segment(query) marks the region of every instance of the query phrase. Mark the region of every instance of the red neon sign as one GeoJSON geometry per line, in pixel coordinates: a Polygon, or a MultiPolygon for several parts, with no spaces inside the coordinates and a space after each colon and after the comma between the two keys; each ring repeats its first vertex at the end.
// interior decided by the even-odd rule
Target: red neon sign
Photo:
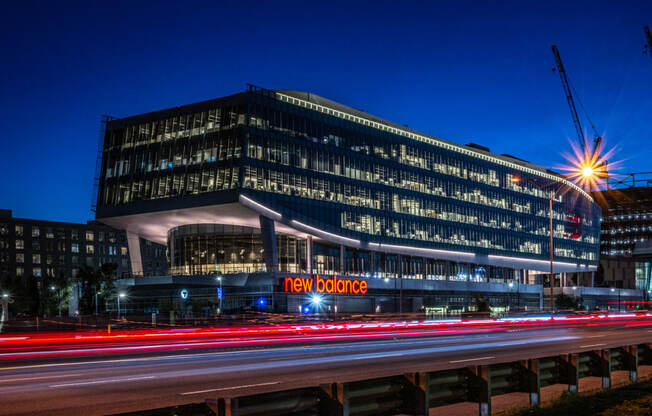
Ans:
{"type": "Polygon", "coordinates": [[[349,280],[337,279],[336,275],[331,278],[325,279],[316,274],[315,278],[289,277],[284,277],[284,286],[285,292],[298,293],[315,293],[342,294],[366,294],[368,287],[366,281],[356,280],[349,280]]]}

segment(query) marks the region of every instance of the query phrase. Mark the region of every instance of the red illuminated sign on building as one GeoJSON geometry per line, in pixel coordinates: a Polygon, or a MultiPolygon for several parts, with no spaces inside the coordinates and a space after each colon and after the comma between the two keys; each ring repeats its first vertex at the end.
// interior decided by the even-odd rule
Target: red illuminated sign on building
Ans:
{"type": "Polygon", "coordinates": [[[313,278],[293,277],[284,277],[284,284],[285,292],[298,293],[317,293],[340,294],[350,294],[363,295],[367,293],[367,281],[355,280],[337,279],[336,275],[331,278],[324,279],[317,275],[313,278]]]}

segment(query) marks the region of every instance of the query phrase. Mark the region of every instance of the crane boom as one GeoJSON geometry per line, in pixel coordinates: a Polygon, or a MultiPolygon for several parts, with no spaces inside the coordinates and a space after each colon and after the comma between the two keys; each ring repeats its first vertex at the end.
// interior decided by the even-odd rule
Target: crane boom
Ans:
{"type": "Polygon", "coordinates": [[[552,49],[555,59],[557,68],[571,113],[575,127],[577,132],[581,147],[583,151],[588,151],[586,144],[582,127],[572,94],[565,70],[561,59],[557,46],[553,44],[552,49]]]}

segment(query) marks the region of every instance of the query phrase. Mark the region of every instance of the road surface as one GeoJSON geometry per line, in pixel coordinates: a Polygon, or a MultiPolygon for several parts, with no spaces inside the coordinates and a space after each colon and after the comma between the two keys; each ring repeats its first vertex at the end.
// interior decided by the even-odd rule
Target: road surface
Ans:
{"type": "Polygon", "coordinates": [[[648,342],[652,342],[652,322],[631,320],[627,323],[615,322],[591,325],[540,325],[523,330],[516,325],[498,330],[479,329],[475,332],[446,332],[442,334],[419,330],[409,333],[391,330],[378,331],[383,336],[360,338],[358,333],[323,333],[323,339],[301,340],[315,335],[274,336],[275,341],[263,340],[259,345],[224,345],[238,339],[186,339],[160,340],[156,343],[109,340],[99,343],[76,345],[72,341],[56,342],[37,342],[33,345],[10,346],[15,340],[0,337],[0,368],[0,415],[66,415],[75,414],[94,415],[119,413],[201,402],[208,398],[229,397],[318,385],[322,383],[351,381],[418,371],[433,371],[470,365],[495,363],[648,342]],[[146,348],[150,343],[161,347],[151,350],[146,348]]]}

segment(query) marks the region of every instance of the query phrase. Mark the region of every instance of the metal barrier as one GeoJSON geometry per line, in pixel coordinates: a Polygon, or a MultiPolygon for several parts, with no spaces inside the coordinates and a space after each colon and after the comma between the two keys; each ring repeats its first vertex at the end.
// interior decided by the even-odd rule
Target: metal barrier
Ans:
{"type": "Polygon", "coordinates": [[[632,382],[638,380],[638,366],[643,365],[652,365],[652,344],[638,344],[555,356],[486,365],[469,366],[432,372],[420,372],[342,383],[333,383],[299,389],[239,397],[219,398],[205,401],[218,416],[309,415],[361,416],[368,415],[427,415],[430,408],[462,402],[477,402],[480,416],[491,416],[491,397],[516,392],[529,393],[530,406],[539,406],[541,388],[554,384],[567,384],[570,392],[577,393],[579,379],[586,377],[601,377],[603,388],[611,388],[611,372],[616,371],[627,371],[632,382]]]}

